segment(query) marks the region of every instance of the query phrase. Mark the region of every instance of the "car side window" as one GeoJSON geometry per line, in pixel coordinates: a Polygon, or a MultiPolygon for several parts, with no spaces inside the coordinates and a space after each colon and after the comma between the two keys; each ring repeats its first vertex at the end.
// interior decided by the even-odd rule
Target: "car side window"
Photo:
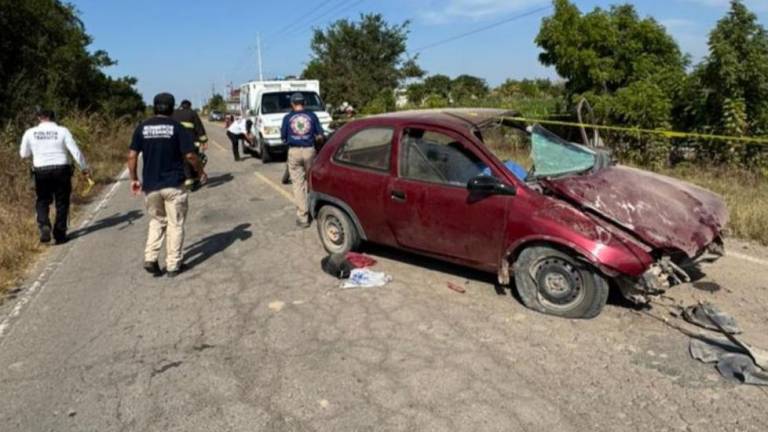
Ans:
{"type": "Polygon", "coordinates": [[[401,145],[401,161],[400,176],[404,178],[463,187],[467,185],[469,180],[483,174],[487,167],[475,154],[454,138],[438,132],[415,128],[405,129],[401,145]]]}
{"type": "Polygon", "coordinates": [[[383,171],[389,171],[391,155],[391,144],[394,131],[392,128],[372,127],[357,132],[347,139],[340,147],[335,156],[336,161],[366,168],[383,171]]]}

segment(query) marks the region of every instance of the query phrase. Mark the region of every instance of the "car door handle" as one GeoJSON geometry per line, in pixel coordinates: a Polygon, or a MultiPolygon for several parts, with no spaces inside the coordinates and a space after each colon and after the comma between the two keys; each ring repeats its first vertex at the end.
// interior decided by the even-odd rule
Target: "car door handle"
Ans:
{"type": "Polygon", "coordinates": [[[406,196],[405,192],[394,190],[392,191],[391,192],[391,198],[396,201],[405,202],[406,200],[406,196]]]}

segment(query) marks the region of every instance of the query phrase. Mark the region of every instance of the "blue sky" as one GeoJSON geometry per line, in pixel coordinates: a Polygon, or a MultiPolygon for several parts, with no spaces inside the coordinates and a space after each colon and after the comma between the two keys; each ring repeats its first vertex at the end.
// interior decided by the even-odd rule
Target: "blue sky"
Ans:
{"type": "MultiPolygon", "coordinates": [[[[195,104],[210,95],[213,86],[220,92],[228,81],[238,84],[258,76],[255,46],[257,34],[261,34],[265,77],[299,74],[310,57],[309,44],[312,27],[320,27],[340,18],[353,18],[368,12],[382,13],[389,22],[396,23],[411,20],[409,50],[413,51],[430,44],[550,4],[550,0],[292,0],[288,1],[242,0],[203,1],[187,0],[136,0],[130,1],[73,0],[89,33],[95,38],[91,49],[105,49],[120,63],[107,71],[113,75],[132,75],[139,79],[139,89],[147,100],[160,91],[170,91],[180,98],[191,98],[195,104]]],[[[556,77],[554,71],[539,64],[537,58],[539,51],[533,41],[546,11],[419,53],[419,63],[430,73],[443,73],[451,76],[466,73],[483,77],[493,86],[509,78],[556,77]]],[[[706,35],[728,8],[729,0],[630,0],[643,16],[650,15],[666,26],[685,52],[697,60],[706,54],[706,35]]],[[[747,4],[757,13],[761,22],[768,27],[768,0],[746,0],[747,4]]],[[[614,0],[574,0],[582,11],[618,3],[614,0]]]]}

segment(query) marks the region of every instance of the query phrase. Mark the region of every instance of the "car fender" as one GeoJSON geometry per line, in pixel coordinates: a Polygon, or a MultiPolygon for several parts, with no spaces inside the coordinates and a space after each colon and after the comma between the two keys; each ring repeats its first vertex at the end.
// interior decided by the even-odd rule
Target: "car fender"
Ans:
{"type": "Polygon", "coordinates": [[[351,207],[341,200],[332,196],[318,192],[310,192],[310,211],[313,218],[316,217],[321,203],[328,203],[337,207],[344,211],[351,219],[361,239],[367,241],[368,239],[362,226],[359,219],[351,207]]]}

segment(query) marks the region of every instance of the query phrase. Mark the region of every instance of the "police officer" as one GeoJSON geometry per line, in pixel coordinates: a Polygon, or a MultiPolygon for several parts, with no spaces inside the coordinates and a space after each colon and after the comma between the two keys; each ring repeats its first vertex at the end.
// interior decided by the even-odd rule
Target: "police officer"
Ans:
{"type": "Polygon", "coordinates": [[[173,95],[166,93],[161,93],[154,97],[153,106],[155,116],[141,123],[134,132],[128,156],[128,166],[131,183],[131,191],[135,196],[144,191],[146,208],[150,218],[144,257],[144,269],[157,276],[162,275],[158,260],[160,251],[166,238],[166,269],[168,277],[175,277],[184,270],[182,263],[182,251],[184,236],[184,225],[188,207],[188,193],[183,187],[185,179],[184,172],[184,161],[189,162],[199,174],[201,183],[207,182],[207,175],[195,150],[192,137],[181,124],[171,118],[174,110],[175,101],[173,95]],[[142,180],[139,181],[137,170],[139,154],[143,154],[142,180]]]}
{"type": "Polygon", "coordinates": [[[73,167],[68,158],[68,152],[77,164],[84,175],[90,177],[87,163],[69,130],[55,123],[53,110],[42,109],[37,112],[38,125],[27,130],[24,134],[21,142],[20,155],[23,159],[31,156],[33,161],[33,171],[37,198],[36,203],[37,222],[39,229],[41,243],[50,243],[52,233],[56,244],[66,243],[67,239],[67,229],[71,190],[71,178],[73,174],[73,167]],[[49,214],[50,204],[55,201],[56,214],[52,232],[49,214]]]}
{"type": "MultiPolygon", "coordinates": [[[[204,153],[207,149],[208,138],[204,127],[197,113],[192,108],[192,103],[188,100],[183,100],[180,105],[179,109],[174,111],[172,118],[180,123],[191,135],[195,144],[195,150],[198,156],[202,161],[205,166],[207,159],[204,153]]],[[[185,186],[192,191],[196,190],[200,187],[199,175],[189,163],[185,161],[184,167],[186,179],[185,186]]]]}
{"type": "Polygon", "coordinates": [[[304,109],[305,99],[302,93],[298,92],[291,95],[291,103],[292,111],[284,117],[281,130],[281,138],[288,146],[288,167],[297,208],[297,216],[296,225],[302,228],[308,228],[310,224],[307,197],[307,175],[316,153],[315,146],[317,142],[323,139],[324,135],[322,125],[314,112],[304,109]]]}

